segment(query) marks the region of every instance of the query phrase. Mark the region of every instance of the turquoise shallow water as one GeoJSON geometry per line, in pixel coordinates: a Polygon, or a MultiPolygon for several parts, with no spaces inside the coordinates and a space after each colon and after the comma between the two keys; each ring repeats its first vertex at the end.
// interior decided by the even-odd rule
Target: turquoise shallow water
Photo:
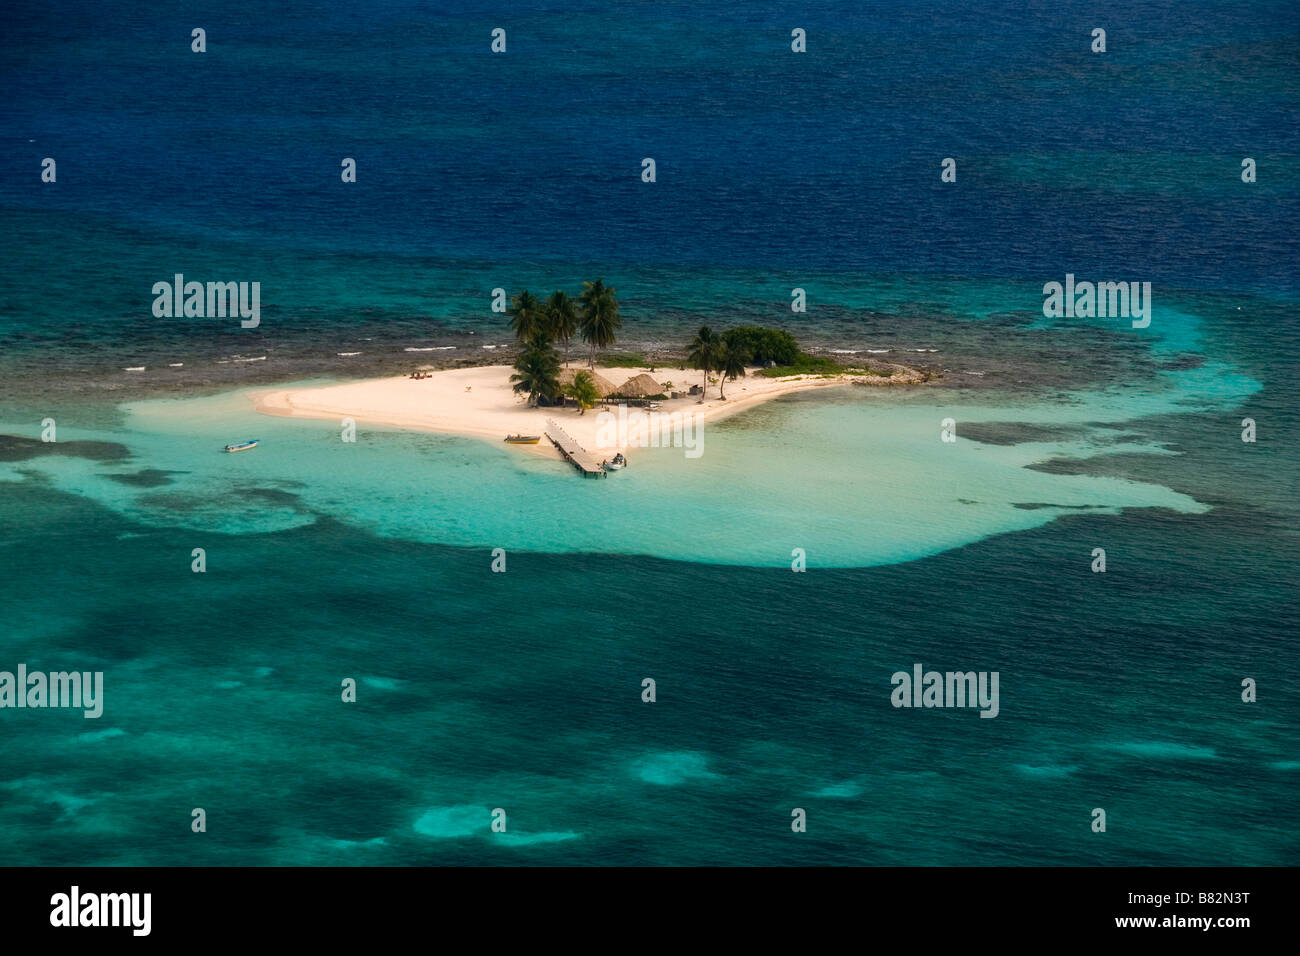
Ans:
{"type": "MultiPolygon", "coordinates": [[[[575,485],[563,465],[472,439],[412,434],[361,423],[358,442],[343,442],[337,424],[281,420],[256,414],[245,392],[126,403],[119,428],[78,429],[75,415],[61,424],[62,441],[118,442],[129,447],[131,457],[112,463],[64,455],[18,461],[8,467],[9,478],[38,474],[59,490],[90,497],[136,521],[227,533],[273,532],[301,526],[325,515],[385,536],[468,547],[651,555],[675,560],[785,567],[798,547],[818,567],[849,567],[912,560],[996,534],[1036,527],[1072,510],[1161,507],[1196,515],[1209,507],[1188,495],[1142,481],[1031,469],[1058,459],[1084,460],[1109,455],[1170,454],[1155,430],[1124,426],[1165,415],[1226,414],[1249,401],[1262,386],[1230,362],[1206,357],[1193,366],[1150,373],[1136,395],[1131,385],[1102,386],[1038,397],[982,392],[845,388],[782,399],[731,420],[704,426],[700,457],[687,457],[683,449],[637,449],[635,466],[612,482],[575,485]],[[235,434],[257,435],[265,444],[250,454],[227,456],[214,453],[235,434]],[[987,440],[989,427],[1013,427],[1013,440],[987,440]],[[944,422],[952,419],[956,441],[942,441],[944,422]]],[[[1201,320],[1194,314],[1165,308],[1154,315],[1151,353],[1187,357],[1205,344],[1201,320]]],[[[41,431],[15,421],[6,431],[35,438],[41,431]]]]}
{"type": "MultiPolygon", "coordinates": [[[[474,440],[365,429],[356,443],[343,442],[335,423],[277,420],[252,413],[243,394],[133,404],[123,432],[64,430],[64,441],[126,439],[132,458],[112,465],[68,456],[47,457],[10,467],[42,475],[57,489],[94,498],[129,518],[155,525],[234,534],[287,530],[325,515],[385,536],[487,549],[636,554],[710,563],[787,566],[796,547],[817,567],[860,566],[914,559],[999,533],[1039,526],[1072,509],[1166,508],[1192,514],[1208,509],[1187,495],[1133,481],[1031,470],[1025,466],[1053,458],[1165,451],[1113,427],[1119,406],[1110,395],[1076,396],[1065,404],[1022,407],[940,404],[852,387],[778,403],[704,429],[701,457],[688,459],[682,449],[638,449],[628,472],[594,486],[574,482],[565,465],[474,440]],[[1072,440],[989,445],[960,438],[964,427],[1008,419],[1040,427],[1072,426],[1080,431],[1072,440]],[[216,452],[231,434],[258,435],[264,444],[253,452],[231,457],[216,452]],[[942,421],[958,417],[956,442],[942,441],[942,421]]],[[[1146,411],[1162,411],[1193,400],[1210,405],[1248,396],[1252,384],[1245,378],[1215,394],[1199,388],[1198,376],[1181,375],[1166,396],[1152,398],[1146,411]]]]}

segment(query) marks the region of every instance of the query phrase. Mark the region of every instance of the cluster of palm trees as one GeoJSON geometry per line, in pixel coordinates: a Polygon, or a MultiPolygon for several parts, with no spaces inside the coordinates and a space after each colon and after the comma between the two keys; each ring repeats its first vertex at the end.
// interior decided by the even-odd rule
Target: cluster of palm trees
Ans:
{"type": "MultiPolygon", "coordinates": [[[[614,344],[621,322],[616,290],[597,279],[585,284],[577,303],[561,290],[554,291],[544,303],[526,289],[513,297],[507,313],[510,317],[510,325],[523,348],[515,364],[516,373],[510,377],[515,392],[529,395],[529,406],[535,406],[543,396],[550,400],[562,393],[559,378],[561,358],[554,345],[558,341],[564,346],[564,362],[567,366],[570,341],[576,333],[590,346],[590,365],[594,370],[597,350],[614,344]]],[[[567,392],[576,399],[584,412],[598,399],[591,374],[579,373],[567,392]]]]}
{"type": "Polygon", "coordinates": [[[719,376],[719,398],[725,401],[725,381],[745,376],[745,366],[746,356],[740,349],[730,347],[724,337],[717,334],[708,326],[702,326],[689,345],[689,353],[688,360],[692,367],[704,371],[704,381],[700,402],[704,401],[707,392],[708,376],[710,372],[717,372],[719,376]]]}

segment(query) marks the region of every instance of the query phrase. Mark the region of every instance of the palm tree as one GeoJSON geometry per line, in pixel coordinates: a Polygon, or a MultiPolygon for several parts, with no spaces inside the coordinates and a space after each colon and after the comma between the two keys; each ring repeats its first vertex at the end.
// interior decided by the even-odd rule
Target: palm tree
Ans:
{"type": "Polygon", "coordinates": [[[587,409],[593,407],[600,398],[600,394],[590,373],[586,371],[579,371],[575,375],[571,384],[566,389],[567,394],[578,403],[580,410],[580,415],[584,414],[587,409]]]}
{"type": "Polygon", "coordinates": [[[598,348],[605,348],[615,343],[617,330],[622,326],[615,289],[605,286],[601,278],[591,282],[585,282],[581,297],[582,311],[579,326],[583,339],[591,345],[590,366],[594,368],[598,348]]]}
{"type": "Polygon", "coordinates": [[[510,377],[515,393],[528,394],[528,407],[536,407],[541,396],[552,397],[560,391],[558,377],[560,368],[559,357],[544,335],[535,337],[519,356],[514,365],[517,372],[510,377]]]}
{"type": "Polygon", "coordinates": [[[725,397],[722,393],[726,380],[733,380],[746,374],[745,369],[744,354],[738,349],[728,347],[722,342],[720,354],[716,357],[715,368],[720,374],[720,398],[725,401],[725,397]]]}
{"type": "Polygon", "coordinates": [[[528,344],[539,331],[544,331],[546,327],[546,312],[536,297],[525,289],[511,299],[512,305],[506,312],[510,317],[510,325],[520,342],[528,344]]]}
{"type": "Polygon", "coordinates": [[[558,290],[552,293],[545,306],[548,329],[552,337],[564,343],[564,362],[567,367],[569,343],[571,338],[577,329],[577,317],[575,305],[565,292],[558,290]]]}
{"type": "Polygon", "coordinates": [[[716,366],[722,344],[718,336],[707,326],[703,326],[699,330],[689,346],[690,352],[688,359],[692,366],[704,370],[704,383],[700,402],[704,401],[707,391],[707,376],[716,366]]]}
{"type": "Polygon", "coordinates": [[[599,278],[591,282],[583,282],[584,289],[579,298],[584,310],[587,311],[591,303],[605,294],[606,291],[613,291],[607,289],[603,282],[603,279],[599,278]]]}

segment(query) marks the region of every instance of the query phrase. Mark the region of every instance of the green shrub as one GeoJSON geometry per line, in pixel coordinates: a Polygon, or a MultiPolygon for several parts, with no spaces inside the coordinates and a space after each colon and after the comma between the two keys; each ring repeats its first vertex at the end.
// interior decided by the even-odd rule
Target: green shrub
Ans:
{"type": "Polygon", "coordinates": [[[630,352],[611,352],[598,354],[597,365],[612,368],[649,368],[654,363],[648,363],[641,354],[630,352]]]}
{"type": "Polygon", "coordinates": [[[746,365],[764,365],[771,360],[778,366],[790,366],[796,364],[802,354],[793,336],[783,330],[753,326],[739,326],[726,330],[721,337],[727,349],[736,351],[743,356],[746,365]]]}
{"type": "Polygon", "coordinates": [[[759,373],[766,377],[781,377],[793,375],[807,375],[811,374],[830,375],[836,375],[843,374],[846,370],[844,366],[829,357],[818,357],[799,353],[795,360],[785,365],[761,369],[759,373]]]}

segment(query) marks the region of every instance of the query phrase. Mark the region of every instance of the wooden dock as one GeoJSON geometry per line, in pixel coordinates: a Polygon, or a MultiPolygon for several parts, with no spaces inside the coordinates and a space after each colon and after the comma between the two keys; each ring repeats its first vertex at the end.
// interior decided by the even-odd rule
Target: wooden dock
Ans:
{"type": "Polygon", "coordinates": [[[585,478],[607,477],[607,473],[598,461],[552,420],[547,419],[546,436],[560,452],[564,459],[574,465],[585,478]]]}

